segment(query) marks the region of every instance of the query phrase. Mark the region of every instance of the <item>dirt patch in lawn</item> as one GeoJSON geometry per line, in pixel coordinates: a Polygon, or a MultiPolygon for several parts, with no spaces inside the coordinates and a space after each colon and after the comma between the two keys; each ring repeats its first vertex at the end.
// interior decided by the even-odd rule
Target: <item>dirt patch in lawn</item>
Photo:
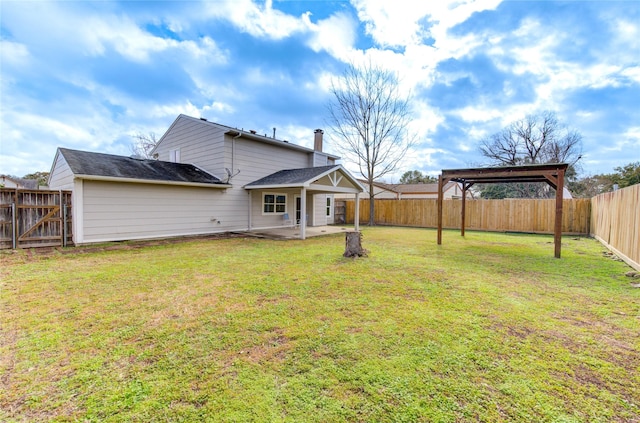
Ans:
{"type": "Polygon", "coordinates": [[[104,244],[80,246],[62,247],[43,247],[20,250],[0,250],[0,256],[7,255],[23,254],[29,260],[34,260],[62,255],[71,255],[86,254],[107,251],[132,250],[155,246],[175,244],[198,241],[205,241],[236,238],[248,238],[247,234],[235,232],[226,232],[224,233],[196,236],[168,238],[148,240],[112,242],[104,244]]]}

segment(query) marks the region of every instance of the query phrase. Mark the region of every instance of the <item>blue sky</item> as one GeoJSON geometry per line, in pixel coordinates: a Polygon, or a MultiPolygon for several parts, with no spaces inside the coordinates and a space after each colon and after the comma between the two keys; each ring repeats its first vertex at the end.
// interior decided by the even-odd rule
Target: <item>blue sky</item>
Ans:
{"type": "MultiPolygon", "coordinates": [[[[398,73],[403,92],[412,93],[412,130],[419,134],[419,142],[407,155],[397,172],[386,180],[394,183],[405,170],[419,170],[436,176],[441,170],[482,164],[478,149],[480,139],[529,114],[551,109],[564,124],[583,134],[583,174],[610,173],[617,166],[640,160],[640,1],[538,1],[462,0],[458,1],[370,0],[330,1],[313,0],[127,1],[4,1],[0,2],[0,174],[18,175],[49,170],[57,147],[130,155],[135,133],[162,135],[180,113],[271,135],[275,126],[277,138],[312,147],[314,129],[327,127],[326,103],[330,101],[329,85],[349,64],[369,61],[398,73]]],[[[326,133],[325,150],[334,152],[331,135],[326,133]]]]}

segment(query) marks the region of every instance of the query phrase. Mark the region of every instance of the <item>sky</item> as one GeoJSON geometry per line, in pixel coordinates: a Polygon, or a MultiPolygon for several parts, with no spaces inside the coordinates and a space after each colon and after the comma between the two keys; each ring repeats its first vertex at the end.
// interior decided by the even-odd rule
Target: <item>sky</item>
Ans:
{"type": "MultiPolygon", "coordinates": [[[[487,161],[479,153],[480,141],[527,115],[552,110],[563,124],[582,135],[582,175],[612,173],[616,167],[640,160],[640,1],[533,1],[461,0],[457,1],[375,0],[326,1],[322,0],[108,1],[0,1],[0,173],[18,176],[49,170],[58,147],[130,156],[136,134],[161,136],[180,113],[271,136],[275,127],[277,138],[312,148],[314,129],[328,127],[327,104],[333,99],[329,89],[349,64],[370,63],[398,74],[402,93],[411,96],[411,131],[418,135],[417,142],[386,182],[397,182],[403,172],[415,169],[436,177],[441,170],[478,166],[487,161]]],[[[335,153],[336,138],[325,132],[325,151],[335,153]]],[[[352,163],[342,162],[349,171],[355,169],[352,163]]]]}

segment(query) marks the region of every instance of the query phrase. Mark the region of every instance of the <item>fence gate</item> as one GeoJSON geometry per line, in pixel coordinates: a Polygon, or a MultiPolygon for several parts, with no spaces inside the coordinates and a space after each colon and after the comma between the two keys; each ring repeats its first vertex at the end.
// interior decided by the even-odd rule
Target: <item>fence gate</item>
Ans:
{"type": "Polygon", "coordinates": [[[0,192],[0,249],[41,247],[48,246],[66,246],[72,242],[71,191],[57,191],[6,189],[2,188],[0,192]]]}

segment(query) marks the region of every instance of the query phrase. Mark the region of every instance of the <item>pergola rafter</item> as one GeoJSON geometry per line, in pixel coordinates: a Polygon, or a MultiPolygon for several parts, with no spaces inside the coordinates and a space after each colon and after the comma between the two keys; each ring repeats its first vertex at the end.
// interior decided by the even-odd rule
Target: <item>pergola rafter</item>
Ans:
{"type": "Polygon", "coordinates": [[[454,181],[462,184],[463,191],[462,195],[461,228],[461,235],[464,236],[465,226],[465,209],[466,191],[476,183],[488,184],[499,183],[522,183],[545,182],[555,189],[556,193],[555,221],[554,232],[555,258],[561,258],[561,244],[564,177],[568,164],[564,163],[556,163],[554,164],[545,164],[487,168],[454,169],[442,170],[438,184],[438,224],[437,241],[438,245],[442,244],[442,222],[443,188],[447,182],[454,181]]]}

